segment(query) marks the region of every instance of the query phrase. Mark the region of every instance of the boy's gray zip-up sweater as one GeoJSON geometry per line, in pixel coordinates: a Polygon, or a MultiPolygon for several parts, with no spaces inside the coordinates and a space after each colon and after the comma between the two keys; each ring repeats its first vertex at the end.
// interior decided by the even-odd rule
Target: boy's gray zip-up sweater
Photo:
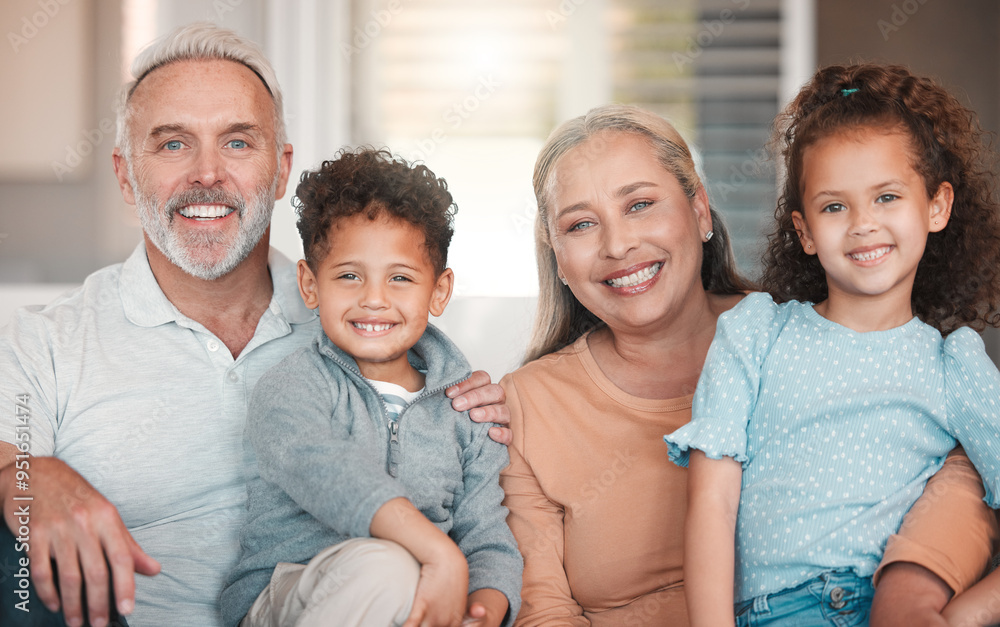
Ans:
{"type": "Polygon", "coordinates": [[[469,591],[489,587],[504,593],[511,605],[506,625],[512,624],[520,604],[522,559],[508,526],[497,475],[509,462],[506,447],[488,438],[489,424],[479,424],[453,409],[444,389],[470,376],[470,367],[456,346],[438,330],[431,325],[408,354],[411,365],[425,372],[425,391],[398,416],[398,432],[392,445],[388,417],[380,394],[361,375],[353,359],[334,345],[322,332],[313,344],[288,356],[262,376],[252,394],[245,433],[248,462],[248,516],[240,535],[243,553],[221,597],[224,624],[236,626],[268,584],[277,562],[306,563],[323,549],[352,538],[367,537],[373,516],[384,503],[403,496],[459,545],[469,564],[469,591]],[[390,446],[396,447],[394,476],[389,473],[390,446]]]}

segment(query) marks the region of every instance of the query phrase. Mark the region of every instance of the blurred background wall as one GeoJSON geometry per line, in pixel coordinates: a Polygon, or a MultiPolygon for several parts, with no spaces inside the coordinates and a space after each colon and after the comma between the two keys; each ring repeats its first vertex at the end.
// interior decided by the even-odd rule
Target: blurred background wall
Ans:
{"type": "MultiPolygon", "coordinates": [[[[726,216],[743,269],[755,274],[763,226],[769,222],[775,199],[775,170],[762,149],[777,111],[819,65],[857,60],[891,61],[937,78],[980,115],[985,128],[1000,131],[1000,3],[990,0],[455,0],[7,0],[0,7],[0,27],[7,41],[0,52],[0,74],[6,87],[0,114],[0,324],[17,305],[45,301],[99,267],[125,259],[141,237],[133,210],[122,202],[110,165],[114,138],[114,97],[137,50],[155,37],[189,21],[207,20],[232,28],[260,43],[274,64],[285,95],[290,140],[295,148],[294,172],[314,166],[345,145],[385,145],[407,158],[422,160],[448,181],[459,208],[450,260],[457,276],[457,297],[440,323],[460,344],[474,363],[498,376],[517,365],[530,327],[536,286],[532,232],[535,207],[530,181],[535,155],[549,132],[560,122],[607,101],[635,103],[668,116],[695,148],[714,205],[726,216]]],[[[271,241],[293,259],[301,253],[290,203],[294,186],[276,206],[271,241]]]]}

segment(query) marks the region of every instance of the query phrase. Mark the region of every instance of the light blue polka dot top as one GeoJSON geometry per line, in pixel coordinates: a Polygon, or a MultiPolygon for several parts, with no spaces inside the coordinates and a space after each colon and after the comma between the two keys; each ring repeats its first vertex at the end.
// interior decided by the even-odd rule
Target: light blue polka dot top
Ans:
{"type": "Polygon", "coordinates": [[[692,422],[666,437],[671,461],[686,467],[690,447],[704,451],[709,458],[732,457],[744,465],[736,536],[736,599],[741,601],[793,587],[827,570],[847,568],[864,577],[874,573],[889,538],[958,438],[985,481],[987,504],[997,509],[1000,490],[1000,374],[987,355],[979,335],[963,327],[943,339],[937,330],[916,319],[888,331],[859,333],[821,317],[809,303],[789,302],[777,306],[766,293],[752,294],[721,317],[695,395],[692,422]]]}

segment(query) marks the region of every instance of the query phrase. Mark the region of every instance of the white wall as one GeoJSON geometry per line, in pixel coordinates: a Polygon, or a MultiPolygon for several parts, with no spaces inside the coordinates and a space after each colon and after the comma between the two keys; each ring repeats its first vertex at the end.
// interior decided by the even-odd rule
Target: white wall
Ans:
{"type": "Polygon", "coordinates": [[[77,286],[72,284],[52,283],[16,283],[12,284],[0,284],[0,326],[5,325],[10,319],[15,310],[21,307],[48,303],[64,292],[77,286]]]}

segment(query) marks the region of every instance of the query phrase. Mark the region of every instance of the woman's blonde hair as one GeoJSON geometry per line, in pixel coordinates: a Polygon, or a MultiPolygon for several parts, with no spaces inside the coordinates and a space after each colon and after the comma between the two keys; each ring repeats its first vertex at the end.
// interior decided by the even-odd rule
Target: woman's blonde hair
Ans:
{"type": "MultiPolygon", "coordinates": [[[[534,327],[524,361],[526,363],[567,346],[589,330],[602,326],[603,322],[583,306],[559,279],[556,258],[552,247],[548,225],[554,171],[561,159],[571,150],[605,131],[638,134],[648,141],[660,164],[676,178],[687,197],[693,199],[702,185],[688,146],[670,123],[658,115],[634,106],[609,104],[592,109],[585,115],[569,120],[553,131],[537,157],[533,177],[533,185],[538,207],[535,225],[536,259],[538,268],[539,294],[534,327]]],[[[706,290],[724,294],[733,294],[752,289],[752,285],[738,274],[728,235],[719,214],[711,210],[714,237],[704,244],[701,274],[702,284],[706,290]]],[[[605,149],[599,136],[588,148],[588,154],[599,154],[605,149]]]]}

